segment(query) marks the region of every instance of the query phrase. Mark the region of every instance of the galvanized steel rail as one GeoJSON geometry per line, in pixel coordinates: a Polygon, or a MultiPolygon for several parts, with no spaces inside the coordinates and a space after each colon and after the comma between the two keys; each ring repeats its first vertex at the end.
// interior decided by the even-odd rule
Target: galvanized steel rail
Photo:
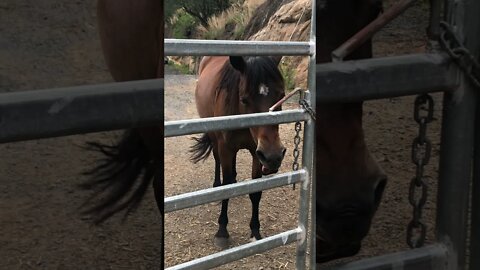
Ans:
{"type": "Polygon", "coordinates": [[[0,98],[0,143],[61,136],[126,128],[157,125],[164,120],[163,100],[163,79],[149,80],[89,85],[51,89],[1,93],[0,98]]]}
{"type": "MultiPolygon", "coordinates": [[[[178,195],[166,198],[164,201],[164,209],[165,213],[171,212],[204,204],[248,194],[260,191],[293,184],[302,182],[306,183],[306,179],[308,175],[305,170],[299,170],[297,171],[290,172],[264,177],[265,178],[252,179],[238,183],[206,189],[202,190],[178,195]]],[[[302,186],[306,188],[305,184],[302,186]]]]}
{"type": "Polygon", "coordinates": [[[250,256],[260,253],[262,253],[275,248],[287,245],[296,241],[299,242],[305,241],[305,233],[301,228],[297,228],[276,235],[264,238],[255,242],[236,247],[207,256],[178,265],[166,269],[169,270],[182,270],[186,269],[193,270],[193,269],[198,270],[208,269],[226,264],[250,256]]]}
{"type": "Polygon", "coordinates": [[[349,102],[373,99],[386,98],[433,92],[450,92],[458,88],[458,69],[448,55],[443,53],[425,53],[400,56],[386,57],[352,61],[318,64],[316,68],[316,85],[318,89],[316,98],[318,102],[349,102]]]}
{"type": "Polygon", "coordinates": [[[204,56],[208,55],[213,56],[223,56],[227,55],[240,56],[248,55],[249,56],[265,55],[272,56],[295,56],[314,55],[314,44],[307,42],[297,42],[255,41],[242,41],[212,40],[171,39],[165,39],[165,55],[174,56],[180,56],[184,55],[195,56],[204,56]]]}
{"type": "Polygon", "coordinates": [[[278,124],[289,123],[297,121],[304,121],[310,118],[304,110],[296,109],[294,110],[276,111],[272,112],[249,114],[214,117],[194,119],[170,121],[165,122],[165,137],[170,137],[177,136],[200,133],[204,133],[208,131],[243,129],[248,127],[259,126],[270,124],[278,124]]]}

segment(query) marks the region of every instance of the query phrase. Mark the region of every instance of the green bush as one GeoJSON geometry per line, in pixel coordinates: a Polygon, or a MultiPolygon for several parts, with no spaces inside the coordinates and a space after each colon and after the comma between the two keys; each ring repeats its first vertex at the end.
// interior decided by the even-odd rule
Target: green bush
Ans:
{"type": "Polygon", "coordinates": [[[180,39],[190,38],[193,33],[194,33],[196,26],[198,23],[196,19],[191,15],[180,9],[180,10],[177,11],[176,15],[176,19],[173,25],[172,26],[172,32],[173,38],[180,39]]]}

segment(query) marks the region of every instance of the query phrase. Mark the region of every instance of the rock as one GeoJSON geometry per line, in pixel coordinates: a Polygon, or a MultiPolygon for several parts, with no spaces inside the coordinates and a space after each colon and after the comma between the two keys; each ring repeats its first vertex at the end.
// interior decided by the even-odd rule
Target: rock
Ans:
{"type": "MultiPolygon", "coordinates": [[[[255,33],[246,39],[251,40],[291,41],[308,41],[310,36],[311,3],[310,0],[295,0],[280,6],[271,5],[271,1],[267,1],[257,9],[261,12],[254,12],[251,23],[257,22],[256,27],[261,26],[255,33]],[[269,20],[262,28],[262,23],[258,23],[259,19],[269,20]],[[268,10],[264,9],[269,6],[273,6],[268,10]],[[274,13],[268,18],[269,13],[274,13]],[[275,13],[271,10],[276,8],[275,13]]],[[[295,70],[295,86],[305,88],[307,80],[308,57],[288,57],[287,66],[295,70]]],[[[250,25],[246,27],[250,33],[255,26],[250,25]]]]}

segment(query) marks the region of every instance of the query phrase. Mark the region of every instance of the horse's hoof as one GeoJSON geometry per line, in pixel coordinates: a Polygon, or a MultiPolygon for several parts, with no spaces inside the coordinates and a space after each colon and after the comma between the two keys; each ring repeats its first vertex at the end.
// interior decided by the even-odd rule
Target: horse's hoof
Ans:
{"type": "Polygon", "coordinates": [[[229,239],[231,238],[220,237],[216,237],[215,236],[214,241],[215,246],[223,250],[229,247],[229,239]]]}
{"type": "Polygon", "coordinates": [[[257,233],[252,233],[250,236],[250,242],[254,242],[258,240],[261,240],[262,238],[262,237],[259,232],[257,233]]]}

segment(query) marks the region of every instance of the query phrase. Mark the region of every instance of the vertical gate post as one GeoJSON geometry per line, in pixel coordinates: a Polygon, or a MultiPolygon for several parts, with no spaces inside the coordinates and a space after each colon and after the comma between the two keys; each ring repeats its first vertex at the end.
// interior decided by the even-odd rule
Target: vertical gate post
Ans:
{"type": "Polygon", "coordinates": [[[471,219],[471,234],[469,264],[471,270],[480,269],[480,94],[477,93],[477,108],[475,130],[475,137],[474,160],[473,180],[472,187],[472,196],[471,219]]]}
{"type": "MultiPolygon", "coordinates": [[[[314,262],[315,253],[314,246],[315,240],[314,213],[309,207],[314,210],[315,201],[313,189],[313,185],[315,181],[314,168],[314,155],[315,139],[314,135],[315,129],[315,125],[314,121],[311,117],[309,120],[305,121],[303,149],[302,154],[302,165],[308,173],[307,178],[302,184],[300,191],[299,224],[305,233],[302,240],[298,241],[297,250],[296,269],[306,269],[307,259],[307,253],[308,243],[310,240],[310,265],[309,269],[313,269],[315,265],[314,262]],[[310,228],[310,237],[307,236],[308,228],[310,228]],[[311,212],[310,223],[308,218],[311,212]]],[[[309,91],[304,96],[311,108],[315,110],[316,95],[315,94],[315,67],[316,63],[315,56],[315,41],[316,29],[315,25],[316,15],[316,0],[312,0],[312,12],[310,32],[310,50],[307,82],[309,91]]]]}
{"type": "MultiPolygon", "coordinates": [[[[440,164],[437,205],[436,234],[437,240],[446,244],[450,248],[450,253],[448,269],[465,269],[467,242],[467,230],[469,195],[472,171],[472,158],[473,152],[476,97],[475,91],[477,91],[464,74],[459,74],[460,85],[458,90],[452,93],[445,93],[444,98],[440,164]]],[[[478,14],[480,6],[480,0],[448,0],[446,8],[447,21],[454,27],[467,48],[477,56],[479,45],[479,34],[480,18],[478,14]]]]}

